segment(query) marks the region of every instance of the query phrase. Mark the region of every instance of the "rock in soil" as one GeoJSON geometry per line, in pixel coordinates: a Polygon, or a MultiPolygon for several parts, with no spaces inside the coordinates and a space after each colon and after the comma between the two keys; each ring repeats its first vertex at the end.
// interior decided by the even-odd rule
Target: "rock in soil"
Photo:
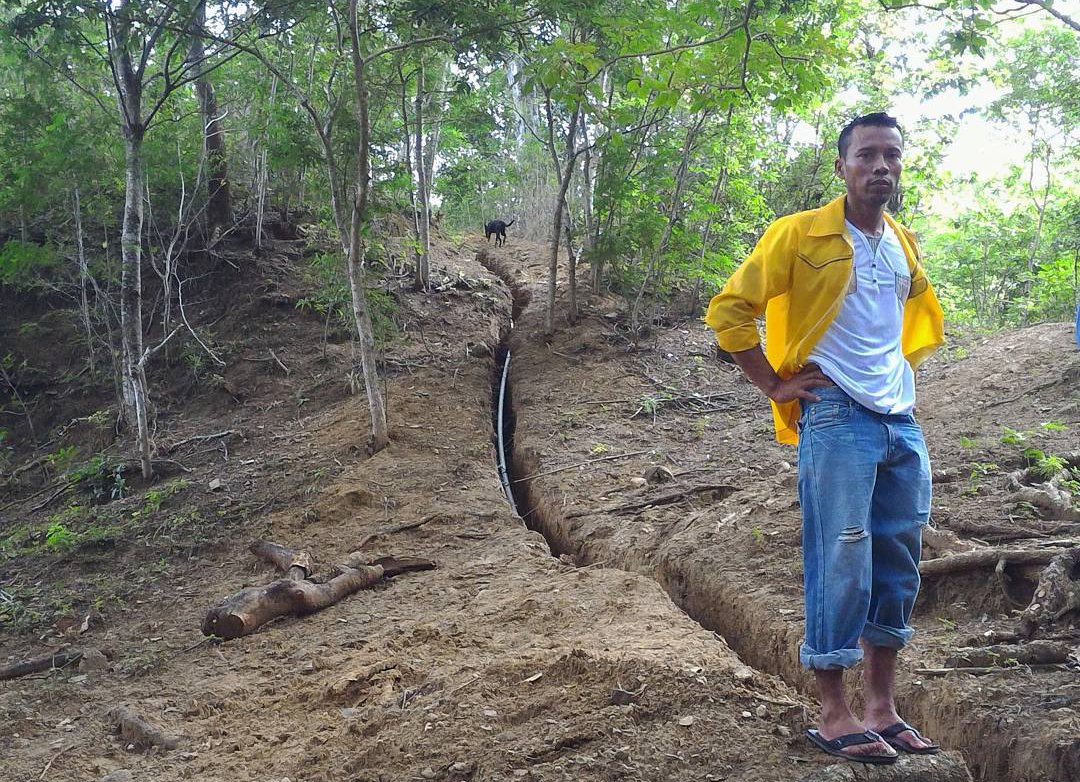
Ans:
{"type": "Polygon", "coordinates": [[[818,769],[803,778],[799,782],[972,782],[971,774],[959,753],[947,752],[929,756],[901,755],[894,765],[874,765],[844,762],[818,769]]]}

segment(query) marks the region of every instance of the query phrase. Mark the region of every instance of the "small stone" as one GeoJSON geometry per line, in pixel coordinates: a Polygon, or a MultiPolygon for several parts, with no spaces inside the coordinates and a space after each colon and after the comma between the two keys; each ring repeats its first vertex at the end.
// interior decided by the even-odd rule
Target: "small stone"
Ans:
{"type": "Polygon", "coordinates": [[[753,717],[752,713],[749,711],[741,711],[741,716],[746,719],[749,719],[753,717]]]}
{"type": "Polygon", "coordinates": [[[126,769],[118,769],[107,774],[100,779],[100,782],[131,782],[134,778],[132,772],[126,769]]]}
{"type": "Polygon", "coordinates": [[[498,716],[498,712],[496,710],[488,708],[483,710],[483,715],[486,717],[494,717],[498,716]]]}
{"type": "Polygon", "coordinates": [[[641,477],[634,477],[630,479],[631,485],[635,488],[640,488],[646,486],[648,482],[645,478],[641,477]]]}
{"type": "Polygon", "coordinates": [[[208,487],[210,491],[220,491],[223,487],[223,482],[218,478],[214,478],[209,482],[208,487]]]}
{"type": "Polygon", "coordinates": [[[451,773],[458,774],[467,774],[471,772],[474,767],[474,764],[458,761],[450,765],[449,770],[451,773]]]}
{"type": "Polygon", "coordinates": [[[610,700],[611,704],[621,706],[629,705],[638,701],[642,694],[643,690],[635,691],[628,691],[620,688],[616,688],[611,692],[610,700]]]}
{"type": "Polygon", "coordinates": [[[735,668],[733,675],[734,679],[739,682],[744,683],[753,679],[754,677],[754,672],[752,668],[743,665],[735,668]]]}
{"type": "Polygon", "coordinates": [[[83,651],[78,667],[80,673],[103,671],[107,669],[108,663],[107,659],[101,651],[95,648],[88,648],[83,651]]]}
{"type": "Polygon", "coordinates": [[[761,704],[756,707],[755,711],[755,715],[759,718],[763,718],[767,717],[768,713],[767,707],[763,704],[761,704]]]}
{"type": "Polygon", "coordinates": [[[678,724],[683,727],[688,727],[693,725],[696,719],[692,716],[684,716],[678,720],[678,724]]]}
{"type": "Polygon", "coordinates": [[[660,465],[654,465],[645,472],[644,477],[648,483],[657,484],[670,482],[675,479],[673,472],[667,467],[660,465]]]}
{"type": "Polygon", "coordinates": [[[421,777],[425,779],[434,779],[436,775],[434,770],[430,767],[425,767],[420,773],[421,777]]]}
{"type": "Polygon", "coordinates": [[[626,763],[630,761],[631,757],[629,751],[629,747],[622,747],[616,751],[614,756],[615,760],[626,763]]]}
{"type": "Polygon", "coordinates": [[[84,674],[73,676],[68,679],[68,683],[73,684],[78,684],[84,682],[88,679],[88,675],[84,674]]]}
{"type": "Polygon", "coordinates": [[[778,725],[774,730],[775,734],[785,739],[789,739],[792,737],[792,733],[791,729],[786,726],[778,725]]]}

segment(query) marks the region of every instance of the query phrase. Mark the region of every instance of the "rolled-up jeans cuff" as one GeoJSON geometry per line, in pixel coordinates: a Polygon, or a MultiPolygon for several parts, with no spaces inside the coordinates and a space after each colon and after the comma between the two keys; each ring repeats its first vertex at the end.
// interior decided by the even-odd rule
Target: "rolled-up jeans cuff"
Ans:
{"type": "Polygon", "coordinates": [[[833,670],[850,668],[859,662],[863,657],[862,649],[844,649],[827,653],[819,653],[804,642],[800,648],[800,662],[804,668],[812,670],[833,670]]]}
{"type": "Polygon", "coordinates": [[[914,629],[910,628],[898,629],[875,624],[868,621],[865,625],[862,634],[862,640],[871,645],[893,649],[901,649],[909,643],[914,635],[914,629]]]}

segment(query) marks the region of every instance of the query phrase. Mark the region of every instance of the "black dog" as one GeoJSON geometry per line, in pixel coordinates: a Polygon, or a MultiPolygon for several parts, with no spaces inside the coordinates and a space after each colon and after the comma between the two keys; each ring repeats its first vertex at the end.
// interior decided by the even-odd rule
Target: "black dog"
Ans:
{"type": "Polygon", "coordinates": [[[506,228],[510,227],[516,221],[516,217],[508,223],[498,220],[491,221],[486,224],[485,229],[486,240],[490,242],[491,235],[494,234],[496,238],[496,246],[504,245],[506,238],[506,228]]]}

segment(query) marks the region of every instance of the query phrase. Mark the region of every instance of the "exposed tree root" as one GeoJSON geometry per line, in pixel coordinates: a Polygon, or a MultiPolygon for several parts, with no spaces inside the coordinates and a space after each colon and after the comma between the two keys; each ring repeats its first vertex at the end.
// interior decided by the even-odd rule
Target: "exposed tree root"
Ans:
{"type": "Polygon", "coordinates": [[[1031,603],[1023,613],[1020,622],[1020,631],[1022,636],[1030,639],[1041,629],[1051,626],[1066,615],[1080,608],[1080,547],[1074,547],[1061,552],[1056,552],[1053,560],[1044,570],[1040,578],[1031,603]]]}
{"type": "Polygon", "coordinates": [[[6,680],[57,668],[63,668],[78,662],[83,656],[83,649],[60,652],[53,655],[16,663],[0,668],[0,680],[6,680]]]}
{"type": "Polygon", "coordinates": [[[373,585],[383,578],[406,572],[432,569],[436,564],[426,559],[385,557],[362,565],[363,556],[357,552],[350,554],[345,565],[339,566],[325,579],[309,578],[312,558],[305,552],[295,552],[279,544],[260,540],[251,546],[251,552],[287,573],[286,577],[261,587],[253,587],[242,590],[208,612],[202,623],[202,632],[228,640],[252,633],[259,627],[280,616],[311,614],[336,603],[359,590],[373,585]]]}
{"type": "Polygon", "coordinates": [[[988,667],[992,666],[1009,667],[1016,665],[1063,663],[1068,661],[1073,647],[1068,644],[1058,641],[1038,640],[1023,644],[1003,644],[981,647],[959,648],[945,660],[944,667],[988,667]]]}
{"type": "Polygon", "coordinates": [[[921,537],[923,546],[942,552],[950,553],[970,551],[980,548],[979,544],[972,541],[960,539],[952,530],[925,525],[921,537]]]}
{"type": "Polygon", "coordinates": [[[924,577],[930,577],[982,568],[995,567],[1002,561],[1009,565],[1044,565],[1050,563],[1060,552],[1050,549],[1012,549],[981,547],[976,549],[939,558],[922,561],[919,566],[920,574],[924,577]]]}

